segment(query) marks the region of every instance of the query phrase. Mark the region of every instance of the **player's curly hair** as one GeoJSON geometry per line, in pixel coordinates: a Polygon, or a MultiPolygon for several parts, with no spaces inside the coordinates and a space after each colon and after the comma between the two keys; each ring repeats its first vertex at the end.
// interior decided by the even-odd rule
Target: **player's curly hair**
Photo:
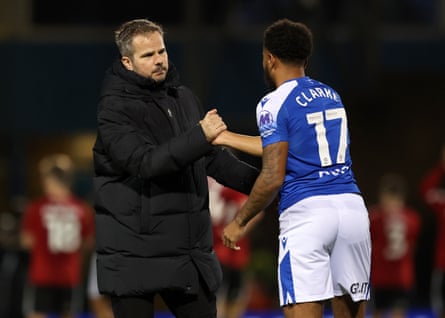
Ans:
{"type": "Polygon", "coordinates": [[[288,19],[280,19],[272,24],[264,31],[263,44],[264,48],[284,62],[296,65],[305,65],[307,62],[312,52],[313,45],[312,32],[305,24],[299,22],[295,22],[288,19]]]}
{"type": "Polygon", "coordinates": [[[164,33],[163,28],[159,25],[149,20],[145,19],[133,19],[122,24],[116,29],[114,33],[115,37],[115,42],[122,56],[132,56],[133,52],[132,43],[133,38],[137,35],[142,34],[155,32],[159,32],[163,37],[164,33]]]}

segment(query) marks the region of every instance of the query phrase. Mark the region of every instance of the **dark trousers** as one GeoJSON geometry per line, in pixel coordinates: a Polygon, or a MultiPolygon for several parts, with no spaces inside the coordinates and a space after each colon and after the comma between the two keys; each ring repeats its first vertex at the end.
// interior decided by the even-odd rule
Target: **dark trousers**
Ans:
{"type": "MultiPolygon", "coordinates": [[[[191,295],[178,291],[164,291],[158,292],[164,302],[176,318],[216,318],[216,298],[214,293],[209,292],[201,281],[199,290],[197,295],[191,295]]],[[[114,316],[116,318],[154,318],[154,301],[155,293],[142,296],[128,296],[122,297],[112,296],[111,300],[114,316]]]]}

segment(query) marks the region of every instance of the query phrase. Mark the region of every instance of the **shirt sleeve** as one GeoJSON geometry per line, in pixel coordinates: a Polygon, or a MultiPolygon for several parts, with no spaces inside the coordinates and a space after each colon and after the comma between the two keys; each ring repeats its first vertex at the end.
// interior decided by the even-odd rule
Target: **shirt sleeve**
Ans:
{"type": "Polygon", "coordinates": [[[165,142],[160,144],[150,136],[141,132],[127,114],[117,106],[110,103],[110,105],[105,106],[98,112],[98,129],[103,145],[103,149],[112,159],[113,163],[132,175],[138,175],[145,178],[149,178],[176,173],[191,163],[205,155],[212,150],[212,145],[208,142],[202,129],[198,124],[165,142]]]}
{"type": "Polygon", "coordinates": [[[272,97],[264,103],[264,105],[259,104],[257,110],[257,122],[262,141],[263,147],[266,147],[267,145],[282,141],[288,141],[288,114],[287,109],[280,99],[274,98],[272,97]]]}

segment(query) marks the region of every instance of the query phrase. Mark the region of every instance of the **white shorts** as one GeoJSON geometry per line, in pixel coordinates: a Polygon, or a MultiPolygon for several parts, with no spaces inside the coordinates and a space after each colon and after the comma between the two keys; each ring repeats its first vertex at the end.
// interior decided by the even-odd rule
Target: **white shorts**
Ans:
{"type": "Polygon", "coordinates": [[[307,198],[298,202],[281,213],[279,220],[280,225],[278,271],[280,306],[295,303],[318,301],[348,294],[356,301],[369,299],[369,290],[371,247],[368,212],[361,196],[356,194],[341,194],[317,196],[307,198]]]}

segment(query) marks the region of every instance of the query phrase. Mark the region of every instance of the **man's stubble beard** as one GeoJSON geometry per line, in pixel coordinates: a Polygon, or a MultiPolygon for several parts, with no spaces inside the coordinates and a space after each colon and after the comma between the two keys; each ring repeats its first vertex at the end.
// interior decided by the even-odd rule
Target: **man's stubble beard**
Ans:
{"type": "Polygon", "coordinates": [[[267,89],[271,91],[276,89],[276,86],[270,74],[270,71],[266,68],[268,67],[264,67],[263,70],[265,84],[267,88],[267,89]]]}

